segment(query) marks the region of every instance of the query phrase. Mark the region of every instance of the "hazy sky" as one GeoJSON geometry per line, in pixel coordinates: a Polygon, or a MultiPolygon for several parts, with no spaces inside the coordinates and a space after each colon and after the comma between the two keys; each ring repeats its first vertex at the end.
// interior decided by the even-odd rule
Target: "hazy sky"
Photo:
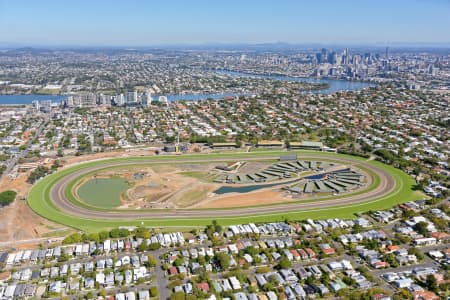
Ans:
{"type": "Polygon", "coordinates": [[[110,0],[0,0],[0,43],[15,43],[24,45],[137,46],[184,43],[194,44],[215,42],[224,43],[250,43],[273,42],[343,44],[377,43],[381,44],[398,43],[450,43],[450,0],[277,0],[124,0],[120,1],[110,0]]]}

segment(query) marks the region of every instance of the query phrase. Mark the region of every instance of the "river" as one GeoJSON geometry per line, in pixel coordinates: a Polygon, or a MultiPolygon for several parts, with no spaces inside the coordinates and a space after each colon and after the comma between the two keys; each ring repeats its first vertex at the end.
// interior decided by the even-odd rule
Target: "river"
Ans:
{"type": "MultiPolygon", "coordinates": [[[[365,82],[331,79],[321,79],[305,77],[296,77],[280,75],[269,75],[251,74],[240,72],[222,70],[216,72],[223,74],[240,77],[247,77],[264,78],[276,80],[301,82],[316,83],[324,83],[328,84],[328,87],[324,89],[311,91],[312,93],[329,94],[339,91],[349,91],[358,90],[373,86],[373,84],[365,82]]],[[[0,105],[11,105],[30,104],[35,100],[52,100],[52,102],[60,102],[67,97],[63,95],[51,95],[30,94],[26,95],[0,95],[0,105]]],[[[168,100],[171,101],[188,100],[186,101],[205,100],[209,98],[216,99],[222,99],[225,97],[231,97],[243,95],[245,93],[204,93],[196,94],[171,94],[167,95],[168,100]]],[[[158,96],[157,94],[152,99],[157,100],[158,96]]]]}
{"type": "Polygon", "coordinates": [[[5,105],[17,105],[30,104],[35,100],[52,100],[52,102],[59,102],[66,98],[65,96],[61,95],[50,95],[32,94],[28,94],[26,95],[0,95],[0,104],[5,105]]]}
{"type": "Polygon", "coordinates": [[[272,75],[254,74],[242,72],[222,70],[218,70],[217,73],[234,76],[240,77],[244,77],[263,78],[284,81],[302,82],[313,83],[323,83],[328,84],[328,88],[323,89],[319,90],[312,90],[311,93],[329,94],[340,91],[350,91],[359,90],[373,86],[374,84],[365,82],[357,81],[344,80],[334,79],[326,79],[307,77],[296,77],[284,75],[272,75]]]}

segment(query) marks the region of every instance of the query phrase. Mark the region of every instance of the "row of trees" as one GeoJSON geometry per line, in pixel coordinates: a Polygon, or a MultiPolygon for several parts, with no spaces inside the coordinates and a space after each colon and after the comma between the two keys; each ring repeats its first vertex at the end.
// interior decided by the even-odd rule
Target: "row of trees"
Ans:
{"type": "MultiPolygon", "coordinates": [[[[63,240],[63,244],[71,244],[91,242],[97,242],[95,243],[103,242],[110,238],[124,238],[128,237],[132,235],[137,238],[148,239],[152,236],[148,229],[143,227],[138,227],[135,231],[131,232],[127,229],[123,228],[116,228],[109,231],[103,231],[96,233],[92,233],[88,234],[84,233],[74,233],[67,237],[63,240]]],[[[146,245],[146,243],[141,243],[138,247],[137,251],[156,250],[162,246],[159,243],[146,245]]]]}
{"type": "Polygon", "coordinates": [[[41,178],[45,176],[50,173],[48,172],[50,171],[47,167],[43,166],[38,166],[36,169],[31,172],[27,180],[28,183],[32,184],[34,183],[41,178]]]}
{"type": "Polygon", "coordinates": [[[52,173],[58,169],[61,166],[59,161],[57,160],[55,160],[53,164],[52,164],[50,168],[48,168],[44,166],[39,166],[34,170],[32,171],[27,179],[27,182],[31,184],[35,183],[36,181],[45,176],[52,173]]]}
{"type": "Polygon", "coordinates": [[[102,231],[102,232],[86,234],[86,233],[80,234],[82,233],[74,233],[67,237],[63,240],[63,244],[71,244],[85,242],[93,241],[94,242],[102,242],[110,238],[124,238],[130,236],[131,232],[127,229],[125,229],[115,228],[108,232],[109,231],[102,231]]]}

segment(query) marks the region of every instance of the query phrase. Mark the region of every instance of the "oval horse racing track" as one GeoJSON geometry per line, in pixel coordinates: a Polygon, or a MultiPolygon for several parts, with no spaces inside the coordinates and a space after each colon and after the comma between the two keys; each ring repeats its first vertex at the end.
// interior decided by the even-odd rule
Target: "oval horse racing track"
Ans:
{"type": "Polygon", "coordinates": [[[298,159],[306,160],[311,159],[332,161],[355,166],[371,174],[373,183],[370,188],[357,190],[353,193],[348,193],[314,201],[303,201],[261,206],[241,207],[222,209],[146,209],[138,210],[104,209],[87,205],[74,200],[71,187],[76,179],[101,169],[131,165],[174,164],[237,161],[235,160],[254,161],[273,160],[287,152],[238,153],[232,154],[205,154],[174,156],[133,157],[93,161],[64,168],[38,181],[29,192],[28,201],[31,208],[38,214],[48,219],[61,224],[87,231],[98,231],[102,229],[122,226],[191,227],[208,225],[214,219],[224,225],[254,222],[268,222],[288,219],[295,220],[310,218],[354,218],[355,213],[378,209],[385,209],[399,203],[418,199],[422,196],[411,189],[415,182],[411,177],[399,170],[375,161],[346,155],[308,151],[291,151],[298,154],[298,159]]]}

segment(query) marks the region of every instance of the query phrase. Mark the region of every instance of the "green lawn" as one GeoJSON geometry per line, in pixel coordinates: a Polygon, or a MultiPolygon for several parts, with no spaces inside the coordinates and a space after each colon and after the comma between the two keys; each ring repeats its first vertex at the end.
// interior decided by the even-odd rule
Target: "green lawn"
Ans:
{"type": "MultiPolygon", "coordinates": [[[[102,164],[106,161],[95,161],[77,165],[63,169],[42,179],[33,186],[29,193],[28,202],[31,208],[39,215],[55,222],[89,232],[120,226],[134,226],[171,227],[188,228],[210,224],[212,219],[207,217],[203,218],[169,218],[134,220],[99,220],[72,216],[59,210],[49,199],[49,191],[53,184],[63,177],[76,170],[90,166],[102,164]]],[[[366,202],[342,207],[332,207],[289,212],[240,217],[227,217],[215,218],[222,225],[227,225],[252,222],[268,222],[288,219],[293,220],[300,220],[308,218],[318,219],[331,218],[354,218],[356,213],[372,210],[387,209],[397,204],[418,199],[425,197],[420,193],[412,191],[412,187],[415,183],[411,177],[399,170],[376,161],[366,161],[367,164],[371,164],[389,171],[394,178],[396,186],[394,191],[389,195],[375,199],[370,199],[366,202]]],[[[108,161],[123,161],[138,162],[144,160],[167,161],[168,164],[175,163],[179,160],[188,159],[203,159],[207,160],[232,158],[241,159],[262,156],[277,156],[286,154],[286,152],[268,151],[264,152],[213,154],[199,154],[176,156],[166,156],[119,158],[108,161]]],[[[365,159],[346,155],[308,151],[290,151],[289,154],[298,154],[300,159],[312,154],[330,158],[343,157],[352,159],[356,161],[365,161],[365,159]]]]}
{"type": "Polygon", "coordinates": [[[125,179],[121,178],[95,178],[88,181],[79,186],[77,190],[77,194],[81,200],[92,206],[103,208],[114,208],[120,206],[121,202],[120,198],[121,194],[127,190],[128,184],[125,179]]]}
{"type": "Polygon", "coordinates": [[[174,202],[178,207],[187,207],[196,203],[197,203],[199,198],[201,198],[206,197],[206,196],[208,192],[206,189],[200,189],[196,190],[190,190],[182,193],[174,202]]]}
{"type": "Polygon", "coordinates": [[[181,172],[178,174],[183,175],[188,177],[192,177],[198,179],[204,179],[208,176],[207,172],[199,171],[183,171],[185,172],[181,172]]]}

